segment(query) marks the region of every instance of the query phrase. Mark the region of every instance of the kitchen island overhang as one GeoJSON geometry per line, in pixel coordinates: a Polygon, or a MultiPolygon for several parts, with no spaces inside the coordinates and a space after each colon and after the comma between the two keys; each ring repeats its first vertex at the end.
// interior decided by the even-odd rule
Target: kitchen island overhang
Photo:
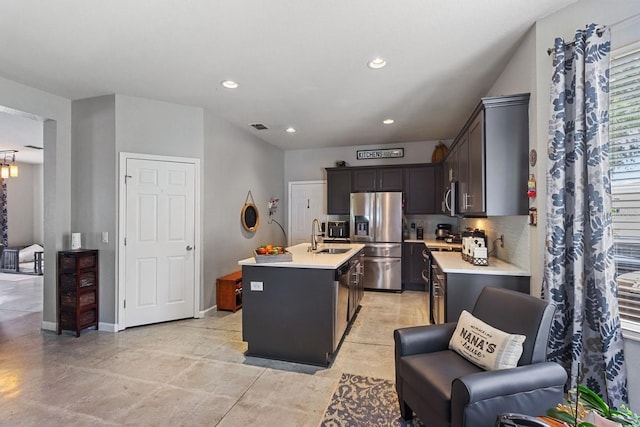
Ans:
{"type": "MultiPolygon", "coordinates": [[[[271,263],[257,263],[253,257],[241,261],[243,280],[243,299],[242,320],[243,340],[248,343],[247,355],[329,367],[334,358],[348,326],[347,311],[350,293],[340,275],[348,264],[359,257],[364,245],[360,244],[321,244],[316,252],[308,252],[309,243],[286,248],[292,255],[292,261],[271,263]],[[343,248],[348,250],[341,254],[317,252],[329,248],[343,248]]],[[[350,280],[350,272],[345,276],[350,280]]]]}

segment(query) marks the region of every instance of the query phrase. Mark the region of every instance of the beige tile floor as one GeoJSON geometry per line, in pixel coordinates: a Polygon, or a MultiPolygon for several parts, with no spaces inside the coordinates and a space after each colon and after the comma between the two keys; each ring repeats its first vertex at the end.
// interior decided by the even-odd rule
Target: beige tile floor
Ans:
{"type": "Polygon", "coordinates": [[[424,324],[427,319],[425,293],[408,291],[403,293],[365,292],[361,309],[332,366],[324,368],[244,356],[247,345],[241,339],[241,313],[214,312],[202,319],[193,319],[135,328],[116,333],[87,330],[77,339],[72,333],[57,334],[38,330],[39,325],[13,334],[7,331],[33,312],[14,319],[0,319],[0,425],[57,425],[72,426],[96,425],[275,426],[318,426],[342,372],[393,379],[393,330],[398,327],[424,324]]]}

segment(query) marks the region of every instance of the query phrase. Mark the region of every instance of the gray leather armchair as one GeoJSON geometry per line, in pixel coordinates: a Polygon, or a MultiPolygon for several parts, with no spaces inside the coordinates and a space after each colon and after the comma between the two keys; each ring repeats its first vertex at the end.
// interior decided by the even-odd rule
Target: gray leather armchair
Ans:
{"type": "Polygon", "coordinates": [[[567,377],[565,370],[559,364],[545,361],[550,327],[555,307],[540,299],[526,294],[487,286],[481,293],[472,312],[474,316],[496,328],[509,333],[526,335],[522,354],[515,368],[490,371],[485,371],[447,347],[456,327],[456,323],[405,328],[394,331],[395,352],[396,387],[402,417],[406,420],[412,419],[414,412],[428,427],[451,426],[494,427],[498,415],[506,412],[530,415],[544,415],[546,410],[563,401],[564,388],[567,377]]]}

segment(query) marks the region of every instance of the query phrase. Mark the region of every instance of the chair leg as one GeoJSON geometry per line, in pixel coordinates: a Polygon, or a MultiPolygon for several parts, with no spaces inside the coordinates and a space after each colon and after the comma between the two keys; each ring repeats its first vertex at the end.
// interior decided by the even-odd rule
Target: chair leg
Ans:
{"type": "Polygon", "coordinates": [[[406,421],[413,419],[413,411],[407,403],[401,400],[400,405],[400,409],[401,417],[406,421]]]}

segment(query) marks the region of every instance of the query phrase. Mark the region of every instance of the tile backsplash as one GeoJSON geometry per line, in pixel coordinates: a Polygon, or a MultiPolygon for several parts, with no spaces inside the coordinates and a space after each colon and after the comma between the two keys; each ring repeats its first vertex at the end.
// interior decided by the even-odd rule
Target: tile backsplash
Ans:
{"type": "MultiPolygon", "coordinates": [[[[417,227],[422,225],[424,230],[424,239],[431,239],[435,238],[435,231],[437,227],[437,224],[444,223],[452,224],[452,233],[458,233],[458,218],[442,215],[404,215],[405,228],[410,229],[412,223],[415,223],[417,227]]],[[[415,239],[415,236],[409,237],[415,239]]]]}
{"type": "MultiPolygon", "coordinates": [[[[528,216],[513,216],[478,218],[461,218],[442,215],[404,215],[405,228],[410,229],[411,223],[423,226],[425,239],[435,238],[435,232],[437,224],[444,223],[452,224],[452,233],[458,233],[468,228],[484,230],[487,235],[488,248],[491,255],[530,271],[530,229],[528,216]],[[504,235],[504,248],[500,247],[500,242],[495,242],[500,235],[504,235]]],[[[329,220],[349,219],[349,216],[329,216],[329,220]]],[[[415,235],[408,238],[415,239],[415,235]]]]}
{"type": "Polygon", "coordinates": [[[468,227],[474,229],[479,229],[484,230],[487,236],[489,251],[493,256],[516,265],[530,272],[530,235],[529,216],[506,216],[504,217],[474,218],[464,218],[460,219],[460,229],[463,230],[468,227]],[[496,240],[500,235],[504,235],[504,248],[500,247],[500,242],[496,240]]]}

